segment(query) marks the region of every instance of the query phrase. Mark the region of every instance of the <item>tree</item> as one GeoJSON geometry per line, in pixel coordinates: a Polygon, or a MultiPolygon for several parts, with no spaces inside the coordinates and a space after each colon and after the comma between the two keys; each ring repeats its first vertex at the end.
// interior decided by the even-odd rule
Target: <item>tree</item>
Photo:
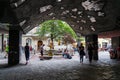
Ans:
{"type": "Polygon", "coordinates": [[[49,38],[50,36],[50,38],[53,44],[53,40],[56,39],[60,39],[60,37],[62,37],[66,34],[72,35],[71,36],[72,38],[76,38],[77,37],[76,34],[72,29],[66,22],[59,20],[50,20],[46,21],[44,23],[40,24],[40,26],[39,30],[35,33],[40,35],[38,36],[41,38],[42,38],[47,35],[49,38]]]}

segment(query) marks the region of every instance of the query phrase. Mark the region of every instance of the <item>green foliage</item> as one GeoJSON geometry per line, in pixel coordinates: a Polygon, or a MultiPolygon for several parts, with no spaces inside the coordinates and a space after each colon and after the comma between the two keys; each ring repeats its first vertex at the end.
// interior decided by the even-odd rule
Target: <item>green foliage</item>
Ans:
{"type": "Polygon", "coordinates": [[[84,37],[80,37],[80,41],[85,41],[85,38],[84,37]]]}
{"type": "Polygon", "coordinates": [[[85,37],[77,37],[77,41],[85,41],[85,37]]]}
{"type": "Polygon", "coordinates": [[[64,34],[69,34],[74,38],[78,37],[76,35],[76,34],[72,29],[66,22],[59,20],[50,20],[46,21],[44,23],[40,24],[40,27],[37,33],[36,31],[36,35],[37,34],[41,37],[48,35],[49,36],[54,39],[56,39],[61,38],[59,37],[66,35],[64,34]]]}

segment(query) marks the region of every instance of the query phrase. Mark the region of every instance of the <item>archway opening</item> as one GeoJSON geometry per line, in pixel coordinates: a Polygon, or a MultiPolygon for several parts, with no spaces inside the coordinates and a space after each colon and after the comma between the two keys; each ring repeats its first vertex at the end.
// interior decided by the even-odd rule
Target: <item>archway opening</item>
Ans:
{"type": "Polygon", "coordinates": [[[76,49],[77,41],[78,37],[79,38],[71,27],[71,26],[64,21],[60,20],[48,20],[42,23],[38,26],[36,27],[27,34],[27,36],[24,36],[23,39],[23,41],[25,37],[29,37],[29,38],[31,37],[32,42],[31,42],[32,44],[31,45],[34,49],[35,50],[35,54],[40,54],[40,51],[37,49],[39,49],[38,47],[38,43],[39,41],[43,41],[43,44],[45,44],[44,49],[45,50],[44,54],[50,56],[57,55],[61,55],[62,58],[62,53],[66,48],[69,49],[69,52],[71,56],[74,54],[74,50],[76,49]],[[51,55],[49,51],[52,51],[52,53],[51,55]]]}

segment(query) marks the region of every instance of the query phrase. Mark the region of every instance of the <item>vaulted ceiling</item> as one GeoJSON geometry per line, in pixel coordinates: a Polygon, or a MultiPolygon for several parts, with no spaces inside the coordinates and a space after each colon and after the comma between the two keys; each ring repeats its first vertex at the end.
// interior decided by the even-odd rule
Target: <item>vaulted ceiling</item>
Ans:
{"type": "Polygon", "coordinates": [[[96,33],[98,34],[99,33],[103,32],[116,30],[120,30],[120,15],[119,17],[120,11],[120,0],[1,0],[0,5],[1,6],[0,9],[0,20],[1,26],[4,24],[9,24],[10,27],[14,29],[20,29],[24,31],[26,33],[32,29],[33,28],[37,26],[41,23],[47,20],[56,19],[62,20],[67,22],[73,29],[75,32],[80,34],[85,35],[96,33]]]}

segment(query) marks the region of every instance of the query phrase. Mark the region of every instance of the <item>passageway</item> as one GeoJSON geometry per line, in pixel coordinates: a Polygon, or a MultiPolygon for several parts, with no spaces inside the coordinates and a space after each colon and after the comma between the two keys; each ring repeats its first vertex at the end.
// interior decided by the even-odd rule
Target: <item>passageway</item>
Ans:
{"type": "Polygon", "coordinates": [[[112,80],[119,80],[120,76],[119,77],[120,71],[119,66],[120,62],[115,60],[111,60],[109,57],[109,53],[107,52],[99,52],[100,58],[98,61],[92,61],[94,62],[90,64],[86,58],[83,64],[79,63],[79,59],[78,55],[76,55],[72,58],[74,59],[63,59],[61,58],[57,59],[55,58],[50,60],[46,60],[40,61],[38,57],[35,57],[31,59],[29,64],[27,65],[22,64],[22,63],[13,67],[8,67],[0,68],[0,79],[3,80],[106,80],[104,79],[112,80]]]}
{"type": "MultiPolygon", "coordinates": [[[[9,41],[10,53],[11,53],[8,58],[8,64],[10,65],[14,65],[19,64],[19,62],[20,46],[22,42],[21,38],[23,33],[26,33],[32,29],[37,26],[41,23],[47,20],[52,19],[54,20],[59,19],[65,21],[69,24],[70,24],[73,29],[77,34],[84,35],[86,38],[86,42],[89,42],[94,43],[94,46],[98,47],[97,40],[100,33],[100,37],[101,36],[108,33],[109,37],[112,37],[112,44],[114,44],[112,47],[115,48],[120,44],[120,39],[119,35],[120,23],[119,25],[120,15],[119,17],[120,10],[119,12],[120,7],[119,5],[120,1],[118,0],[112,1],[114,0],[81,0],[47,0],[49,1],[41,0],[1,0],[0,3],[0,10],[1,8],[0,15],[0,31],[3,32],[9,32],[9,37],[10,35],[9,41]],[[115,35],[109,35],[110,33],[114,34],[115,32],[115,35]],[[115,45],[114,42],[116,43],[115,45]]],[[[96,48],[96,53],[94,59],[98,60],[97,50],[96,48]]]]}

